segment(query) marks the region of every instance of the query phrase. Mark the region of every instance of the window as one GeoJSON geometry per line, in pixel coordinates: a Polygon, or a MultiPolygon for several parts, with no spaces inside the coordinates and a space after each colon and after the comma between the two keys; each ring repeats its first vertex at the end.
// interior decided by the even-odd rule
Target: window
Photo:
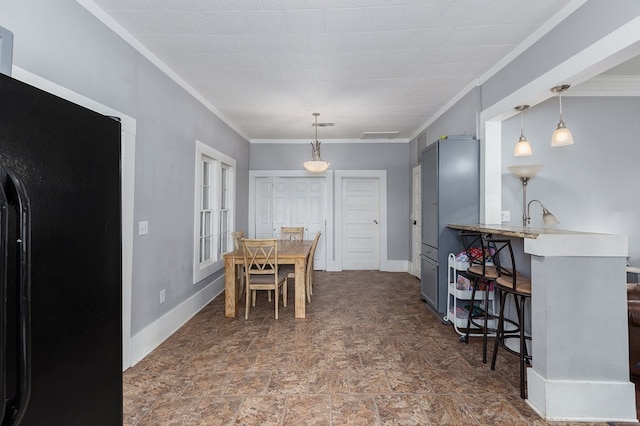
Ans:
{"type": "Polygon", "coordinates": [[[231,233],[233,229],[234,220],[235,190],[235,160],[196,140],[196,162],[194,240],[194,284],[224,267],[223,254],[231,250],[232,246],[231,233]]]}

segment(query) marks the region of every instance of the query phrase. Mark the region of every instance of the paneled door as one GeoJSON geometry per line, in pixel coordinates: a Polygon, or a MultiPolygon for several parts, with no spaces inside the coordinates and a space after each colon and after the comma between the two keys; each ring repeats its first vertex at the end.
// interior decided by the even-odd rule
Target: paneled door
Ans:
{"type": "MultiPolygon", "coordinates": [[[[296,182],[285,179],[274,178],[273,181],[273,214],[272,229],[271,229],[273,237],[280,238],[280,227],[299,226],[306,227],[304,222],[302,223],[293,224],[291,220],[296,214],[293,212],[296,201],[295,195],[293,192],[296,182]]],[[[304,202],[303,204],[302,209],[304,209],[304,202]]]]}
{"type": "Polygon", "coordinates": [[[255,211],[255,238],[273,238],[274,234],[273,231],[274,225],[273,221],[274,211],[274,199],[273,178],[256,178],[255,183],[255,192],[256,196],[255,211]]]}
{"type": "MultiPolygon", "coordinates": [[[[313,239],[318,231],[325,232],[325,178],[277,177],[258,177],[256,181],[256,221],[255,226],[257,238],[267,238],[278,237],[281,226],[300,226],[305,228],[304,239],[313,239]]],[[[324,236],[319,240],[314,259],[315,270],[326,270],[325,248],[324,236]]]]}
{"type": "MultiPolygon", "coordinates": [[[[306,235],[309,239],[313,239],[318,231],[325,232],[325,179],[309,179],[304,188],[304,193],[307,201],[306,204],[308,207],[305,215],[306,221],[306,235]]],[[[321,238],[318,243],[317,251],[321,250],[324,254],[324,238],[321,238]]],[[[302,196],[299,191],[303,188],[297,188],[298,192],[297,196],[300,200],[302,196]]],[[[293,225],[297,227],[302,225],[293,225]]]]}
{"type": "Polygon", "coordinates": [[[375,178],[344,178],[342,182],[342,248],[342,267],[346,270],[379,270],[380,266],[379,257],[379,180],[375,178]]]}

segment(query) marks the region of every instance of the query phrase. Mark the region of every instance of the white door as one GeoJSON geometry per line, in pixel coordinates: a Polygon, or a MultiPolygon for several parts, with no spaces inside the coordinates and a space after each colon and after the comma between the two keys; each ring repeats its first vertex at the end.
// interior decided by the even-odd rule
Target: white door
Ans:
{"type": "Polygon", "coordinates": [[[298,226],[305,226],[303,225],[291,225],[291,204],[293,196],[291,192],[291,181],[287,179],[279,179],[277,178],[273,180],[273,214],[272,227],[273,237],[279,238],[281,227],[298,226]]]}
{"type": "Polygon", "coordinates": [[[313,239],[318,231],[322,231],[323,235],[319,240],[314,259],[314,269],[319,270],[326,270],[325,242],[325,178],[279,178],[265,177],[255,179],[256,205],[255,209],[256,221],[255,226],[257,238],[266,238],[279,237],[280,227],[285,226],[300,226],[305,228],[304,239],[313,239]]]}
{"type": "Polygon", "coordinates": [[[298,227],[304,227],[304,239],[310,239],[308,227],[309,221],[310,206],[309,191],[308,192],[309,184],[308,179],[288,179],[289,187],[288,195],[289,213],[289,225],[285,226],[298,227]]]}
{"type": "Polygon", "coordinates": [[[313,239],[319,231],[323,233],[319,239],[314,258],[314,269],[319,270],[326,270],[326,256],[325,243],[326,237],[325,202],[325,185],[326,183],[324,179],[308,179],[308,183],[306,189],[308,200],[307,225],[306,232],[309,239],[313,239]]]}
{"type": "Polygon", "coordinates": [[[421,247],[421,172],[421,166],[419,165],[413,168],[413,181],[412,214],[412,274],[417,277],[421,277],[421,263],[420,259],[421,247]]]}
{"type": "Polygon", "coordinates": [[[342,182],[342,267],[346,270],[379,270],[379,208],[379,180],[375,178],[344,178],[342,182]]]}
{"type": "Polygon", "coordinates": [[[273,231],[273,199],[274,195],[272,178],[256,178],[255,183],[256,204],[255,213],[255,238],[271,238],[274,236],[273,231]]]}

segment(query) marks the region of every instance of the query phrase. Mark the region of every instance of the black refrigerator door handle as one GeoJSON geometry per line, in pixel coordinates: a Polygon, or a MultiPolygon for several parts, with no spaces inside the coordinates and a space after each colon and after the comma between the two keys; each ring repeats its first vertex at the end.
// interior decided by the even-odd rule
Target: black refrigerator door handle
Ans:
{"type": "Polygon", "coordinates": [[[7,360],[7,356],[6,351],[7,347],[6,343],[7,327],[7,258],[8,254],[7,250],[8,216],[8,202],[2,185],[0,185],[0,305],[0,401],[0,419],[4,418],[7,395],[7,389],[6,376],[7,370],[6,366],[7,360]]]}
{"type": "Polygon", "coordinates": [[[4,190],[9,204],[15,208],[18,214],[18,240],[15,244],[19,251],[18,255],[19,315],[19,325],[18,336],[19,340],[17,368],[18,373],[16,394],[8,403],[2,422],[2,426],[9,426],[18,425],[23,417],[30,398],[31,389],[31,262],[30,243],[31,239],[30,204],[29,198],[22,182],[14,172],[7,168],[1,168],[0,173],[0,182],[4,190]]]}

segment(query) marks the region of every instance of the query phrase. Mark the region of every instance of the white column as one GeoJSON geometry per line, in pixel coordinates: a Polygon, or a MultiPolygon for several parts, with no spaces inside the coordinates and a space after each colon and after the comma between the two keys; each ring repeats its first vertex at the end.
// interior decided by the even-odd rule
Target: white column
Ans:
{"type": "Polygon", "coordinates": [[[629,380],[626,287],[626,269],[627,242],[625,236],[593,234],[542,234],[536,239],[524,238],[524,250],[531,255],[532,299],[532,368],[528,369],[528,404],[547,420],[636,422],[635,387],[629,380]]]}

